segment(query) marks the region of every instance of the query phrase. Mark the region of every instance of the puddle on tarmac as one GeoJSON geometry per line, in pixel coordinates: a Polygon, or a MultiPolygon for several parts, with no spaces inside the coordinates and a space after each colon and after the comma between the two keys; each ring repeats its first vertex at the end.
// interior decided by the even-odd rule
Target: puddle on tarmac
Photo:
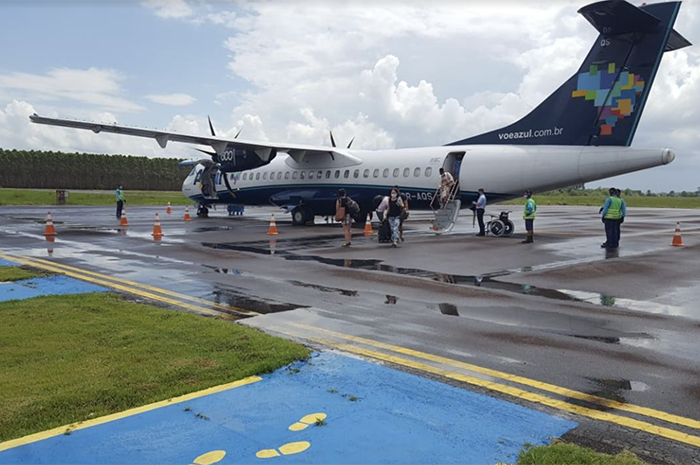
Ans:
{"type": "Polygon", "coordinates": [[[226,305],[244,310],[265,314],[281,312],[302,308],[307,308],[309,306],[260,300],[252,298],[242,293],[228,289],[216,288],[211,295],[211,299],[208,299],[220,304],[226,305]]]}
{"type": "Polygon", "coordinates": [[[399,299],[395,296],[391,295],[386,295],[385,298],[384,303],[388,305],[396,305],[399,299]]]}
{"type": "Polygon", "coordinates": [[[625,391],[631,391],[642,392],[648,390],[649,386],[645,383],[639,381],[619,379],[606,379],[588,378],[595,385],[595,389],[586,392],[593,395],[620,402],[627,402],[625,395],[625,391]]]}
{"type": "Polygon", "coordinates": [[[234,227],[228,226],[217,226],[215,227],[202,227],[194,229],[193,232],[196,233],[212,232],[221,231],[230,231],[234,230],[234,227]]]}
{"type": "Polygon", "coordinates": [[[349,290],[307,283],[305,283],[298,281],[289,281],[289,283],[295,286],[314,289],[322,292],[331,293],[337,293],[341,295],[351,297],[355,297],[359,295],[357,290],[349,290]]]}

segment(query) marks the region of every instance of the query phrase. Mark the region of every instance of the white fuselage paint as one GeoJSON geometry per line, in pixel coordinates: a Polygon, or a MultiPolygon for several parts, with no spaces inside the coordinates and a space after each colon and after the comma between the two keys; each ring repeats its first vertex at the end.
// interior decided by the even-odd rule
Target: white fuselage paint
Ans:
{"type": "MultiPolygon", "coordinates": [[[[671,149],[636,149],[625,147],[499,145],[469,145],[371,151],[349,151],[363,161],[353,166],[337,166],[331,158],[299,164],[282,152],[268,165],[238,174],[234,184],[232,172],[227,174],[234,192],[239,189],[280,186],[286,190],[293,189],[295,185],[305,186],[334,184],[339,188],[349,184],[373,187],[388,187],[398,185],[404,188],[435,190],[439,183],[439,172],[449,153],[465,152],[459,176],[461,191],[475,192],[480,187],[490,192],[513,197],[519,196],[527,189],[538,192],[575,185],[670,163],[676,157],[671,149]]],[[[194,200],[201,196],[200,187],[193,182],[193,177],[204,168],[198,164],[183,184],[183,193],[194,200]]],[[[216,185],[217,192],[224,194],[227,190],[223,182],[216,185]]]]}

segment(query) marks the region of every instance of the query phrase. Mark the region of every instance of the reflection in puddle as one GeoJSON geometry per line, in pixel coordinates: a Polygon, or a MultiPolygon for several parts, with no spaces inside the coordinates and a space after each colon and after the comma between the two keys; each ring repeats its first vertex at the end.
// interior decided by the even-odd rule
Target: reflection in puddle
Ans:
{"type": "Polygon", "coordinates": [[[625,395],[625,391],[635,391],[640,392],[645,391],[650,387],[645,383],[638,381],[619,379],[605,379],[589,378],[596,386],[595,390],[588,392],[591,394],[608,399],[620,402],[627,402],[625,395]]]}
{"type": "Polygon", "coordinates": [[[386,294],[384,303],[390,305],[394,305],[397,303],[398,299],[396,296],[391,295],[387,295],[386,294]]]}
{"type": "Polygon", "coordinates": [[[455,316],[459,316],[458,310],[456,306],[452,304],[446,303],[439,303],[438,306],[442,314],[447,315],[455,316]]]}
{"type": "Polygon", "coordinates": [[[266,301],[251,298],[241,293],[229,289],[217,288],[212,293],[213,301],[217,303],[226,305],[244,310],[265,314],[281,312],[301,308],[306,308],[306,306],[286,303],[282,303],[266,301]]]}
{"type": "Polygon", "coordinates": [[[618,298],[591,292],[571,290],[560,290],[560,292],[570,295],[577,300],[603,306],[609,307],[622,308],[649,313],[671,314],[674,315],[684,314],[684,310],[680,307],[647,301],[642,301],[630,299],[618,298]]]}
{"type": "Polygon", "coordinates": [[[349,290],[318,285],[315,284],[305,283],[298,281],[289,281],[292,285],[300,287],[309,288],[317,290],[322,292],[333,293],[338,293],[344,296],[354,297],[358,296],[358,291],[354,290],[349,290]]]}

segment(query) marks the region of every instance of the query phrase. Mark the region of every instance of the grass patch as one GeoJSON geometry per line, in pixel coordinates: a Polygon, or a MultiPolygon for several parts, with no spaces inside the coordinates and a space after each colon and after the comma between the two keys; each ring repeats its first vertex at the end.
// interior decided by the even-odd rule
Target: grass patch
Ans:
{"type": "MultiPolygon", "coordinates": [[[[632,207],[673,208],[700,208],[700,197],[682,197],[660,196],[623,196],[627,206],[632,207]]],[[[594,194],[586,195],[548,194],[533,195],[533,197],[538,205],[564,205],[587,206],[594,206],[598,207],[603,206],[607,196],[594,194]]],[[[517,199],[511,201],[505,202],[501,205],[524,205],[526,199],[517,199]]]]}
{"type": "Polygon", "coordinates": [[[519,453],[519,457],[516,463],[518,465],[647,465],[647,463],[642,461],[633,453],[626,451],[616,455],[612,455],[596,452],[590,449],[573,444],[559,443],[555,443],[550,445],[527,448],[519,453]]]}
{"type": "Polygon", "coordinates": [[[0,303],[0,319],[3,325],[0,338],[0,442],[63,425],[105,415],[240,379],[252,375],[270,372],[293,361],[308,357],[309,350],[296,343],[267,335],[258,330],[226,321],[130,302],[117,295],[102,293],[54,296],[0,303]]]}
{"type": "Polygon", "coordinates": [[[0,266],[0,282],[5,282],[25,280],[40,277],[48,276],[50,273],[34,269],[24,266],[0,266]]]}
{"type": "MultiPolygon", "coordinates": [[[[179,191],[124,191],[127,202],[126,206],[165,206],[169,201],[173,205],[193,205],[192,201],[188,199],[179,191]]],[[[0,189],[0,205],[56,205],[55,190],[23,189],[0,189]]],[[[69,190],[69,194],[66,204],[80,206],[93,206],[116,205],[116,199],[114,193],[94,193],[69,190]]]]}

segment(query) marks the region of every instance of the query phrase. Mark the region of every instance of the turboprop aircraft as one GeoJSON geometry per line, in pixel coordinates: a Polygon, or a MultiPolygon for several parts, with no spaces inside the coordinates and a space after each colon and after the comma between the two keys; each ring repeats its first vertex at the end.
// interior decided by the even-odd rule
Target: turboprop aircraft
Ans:
{"type": "Polygon", "coordinates": [[[331,135],[332,147],[248,141],[242,139],[217,137],[210,120],[211,136],[192,135],[109,124],[76,121],[31,115],[30,120],[36,123],[152,138],[164,149],[169,141],[205,145],[210,159],[191,162],[194,167],[183,183],[183,193],[198,204],[201,214],[212,204],[274,205],[291,212],[294,224],[305,224],[318,215],[333,215],[338,188],[343,187],[358,203],[365,214],[371,211],[374,196],[386,194],[396,184],[410,197],[411,209],[434,209],[433,195],[439,182],[439,167],[453,173],[460,189],[456,193],[456,212],[448,223],[454,224],[461,205],[468,205],[477,197],[477,188],[485,188],[490,202],[515,198],[527,189],[537,192],[579,184],[670,163],[676,156],[671,149],[639,149],[630,147],[664,53],[692,45],[673,28],[681,2],[658,3],[638,7],[621,0],[607,0],[585,6],[578,11],[600,34],[577,72],[525,117],[506,127],[437,147],[371,151],[346,148],[337,147],[331,135]]]}

